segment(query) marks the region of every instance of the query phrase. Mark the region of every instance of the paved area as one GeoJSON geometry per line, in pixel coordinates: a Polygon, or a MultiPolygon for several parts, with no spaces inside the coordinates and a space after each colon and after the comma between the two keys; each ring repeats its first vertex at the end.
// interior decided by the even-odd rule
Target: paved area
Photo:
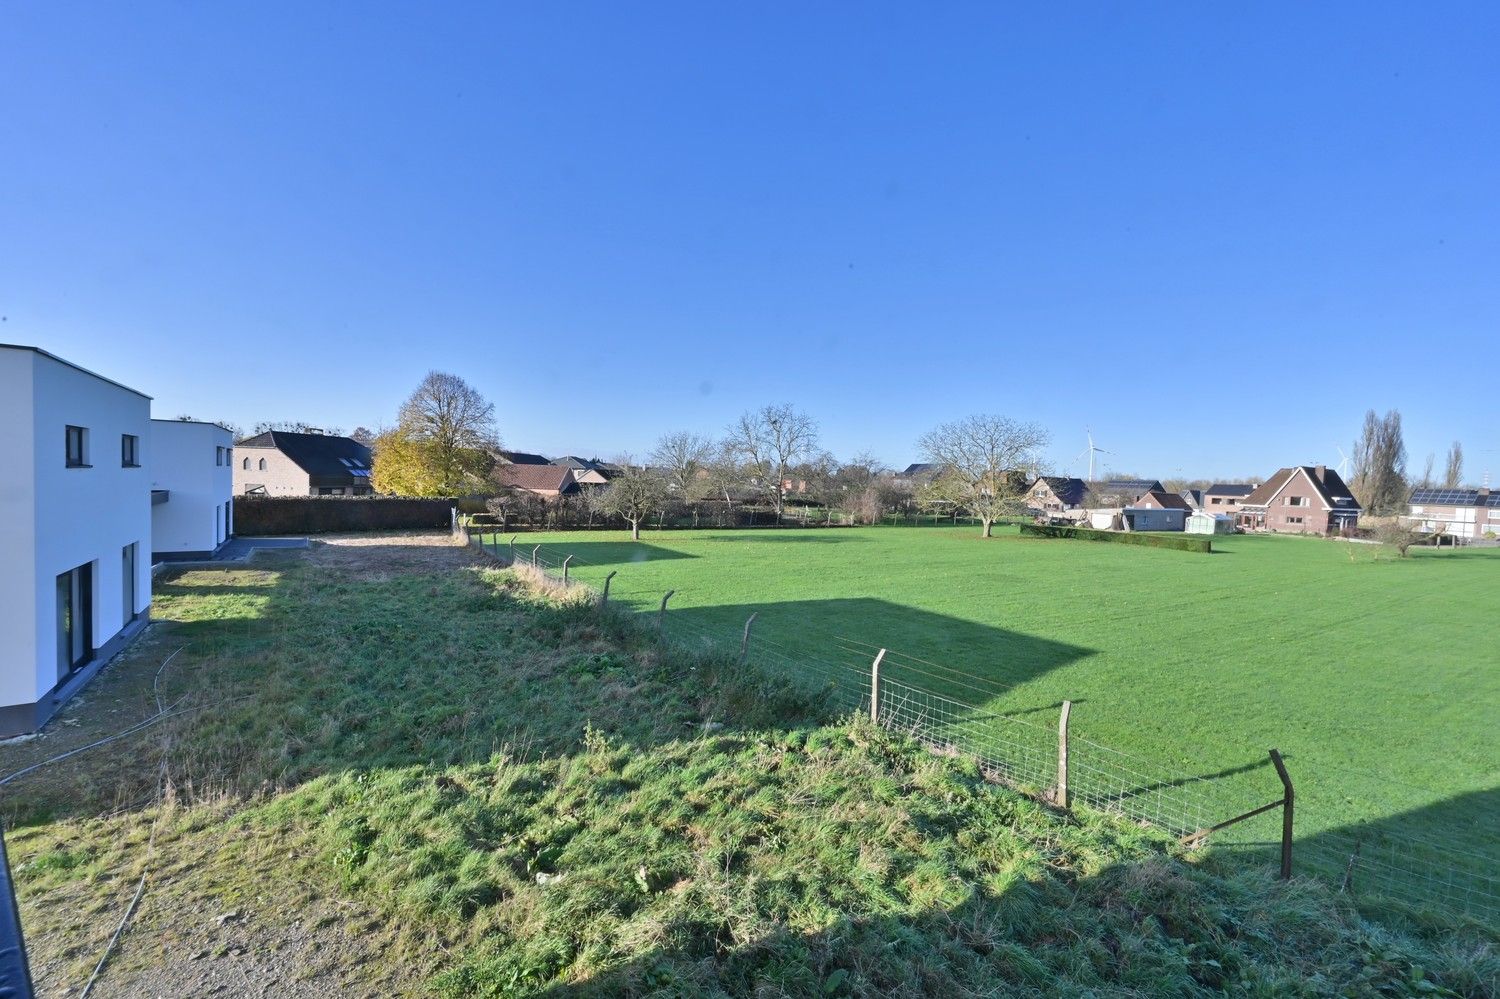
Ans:
{"type": "Polygon", "coordinates": [[[230,539],[216,555],[213,561],[233,561],[242,560],[249,557],[255,549],[293,549],[309,547],[309,540],[305,537],[235,537],[230,539]]]}

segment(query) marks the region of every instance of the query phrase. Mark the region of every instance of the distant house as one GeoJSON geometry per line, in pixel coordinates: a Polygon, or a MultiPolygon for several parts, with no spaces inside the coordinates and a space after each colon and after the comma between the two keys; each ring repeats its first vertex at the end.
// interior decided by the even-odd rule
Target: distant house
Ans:
{"type": "Polygon", "coordinates": [[[1087,498],[1088,486],[1082,479],[1057,476],[1041,476],[1031,485],[1024,498],[1028,508],[1050,514],[1056,514],[1082,509],[1087,498]]]}
{"type": "Polygon", "coordinates": [[[572,469],[575,481],[581,486],[603,486],[622,470],[618,466],[596,459],[585,459],[570,455],[551,460],[550,465],[572,469]]]}
{"type": "Polygon", "coordinates": [[[1236,513],[1240,502],[1257,488],[1256,484],[1226,483],[1215,483],[1203,492],[1202,508],[1208,513],[1224,513],[1232,516],[1236,513]]]}
{"type": "Polygon", "coordinates": [[[1283,468],[1242,500],[1238,505],[1237,524],[1248,530],[1278,533],[1331,534],[1349,531],[1356,526],[1362,508],[1336,471],[1320,465],[1283,468]]]}
{"type": "Polygon", "coordinates": [[[494,453],[498,464],[517,464],[546,465],[551,463],[549,459],[539,454],[517,451],[499,450],[494,453]]]}
{"type": "Polygon", "coordinates": [[[1161,492],[1165,491],[1161,482],[1154,480],[1125,480],[1121,479],[1094,483],[1089,486],[1090,495],[1087,502],[1090,506],[1110,508],[1121,508],[1133,505],[1138,498],[1149,492],[1161,492]]]}
{"type": "Polygon", "coordinates": [[[1203,505],[1203,490],[1189,488],[1178,491],[1177,495],[1181,496],[1189,505],[1192,510],[1196,511],[1202,509],[1203,505]]]}
{"type": "Polygon", "coordinates": [[[1186,499],[1179,494],[1162,490],[1160,491],[1150,491],[1140,496],[1132,506],[1137,509],[1179,510],[1188,513],[1192,512],[1192,506],[1186,499]]]}
{"type": "Polygon", "coordinates": [[[512,464],[499,466],[492,472],[492,478],[500,488],[528,493],[550,501],[577,494],[581,491],[573,469],[561,465],[512,464]]]}
{"type": "Polygon", "coordinates": [[[243,440],[236,446],[233,473],[235,495],[318,496],[338,495],[365,496],[373,492],[370,481],[372,456],[371,448],[348,437],[311,433],[268,431],[243,440]]]}
{"type": "Polygon", "coordinates": [[[1435,531],[1441,528],[1446,536],[1461,539],[1480,539],[1500,537],[1500,495],[1486,487],[1478,489],[1417,489],[1410,495],[1409,518],[1418,522],[1423,530],[1435,531]]]}

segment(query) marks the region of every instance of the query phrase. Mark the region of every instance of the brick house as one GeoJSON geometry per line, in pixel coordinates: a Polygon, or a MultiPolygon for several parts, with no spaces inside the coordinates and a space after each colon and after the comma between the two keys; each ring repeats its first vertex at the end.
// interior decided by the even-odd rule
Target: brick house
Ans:
{"type": "Polygon", "coordinates": [[[510,464],[496,467],[491,476],[501,489],[529,494],[553,502],[581,491],[573,469],[563,465],[510,464]]]}
{"type": "Polygon", "coordinates": [[[368,496],[373,492],[370,481],[372,453],[370,448],[348,437],[311,433],[268,431],[240,441],[234,448],[233,481],[235,495],[317,496],[322,495],[368,496]]]}
{"type": "Polygon", "coordinates": [[[1041,476],[1031,486],[1024,498],[1028,509],[1054,515],[1082,509],[1087,495],[1087,485],[1082,479],[1057,476],[1041,476]]]}
{"type": "Polygon", "coordinates": [[[1362,508],[1338,473],[1324,465],[1284,467],[1244,498],[1238,505],[1236,521],[1239,526],[1252,531],[1327,535],[1348,532],[1355,528],[1362,508]]]}
{"type": "Polygon", "coordinates": [[[1494,493],[1487,487],[1477,489],[1417,489],[1410,495],[1409,519],[1418,522],[1423,530],[1434,531],[1441,528],[1446,536],[1466,540],[1476,540],[1500,536],[1500,493],[1494,493]]]}
{"type": "Polygon", "coordinates": [[[1149,491],[1139,497],[1132,506],[1138,509],[1178,510],[1190,513],[1193,509],[1192,505],[1180,494],[1170,492],[1164,491],[1149,491]]]}
{"type": "Polygon", "coordinates": [[[1257,484],[1229,483],[1215,483],[1203,492],[1202,508],[1207,512],[1213,514],[1225,513],[1232,516],[1237,513],[1240,502],[1257,488],[1257,484]]]}

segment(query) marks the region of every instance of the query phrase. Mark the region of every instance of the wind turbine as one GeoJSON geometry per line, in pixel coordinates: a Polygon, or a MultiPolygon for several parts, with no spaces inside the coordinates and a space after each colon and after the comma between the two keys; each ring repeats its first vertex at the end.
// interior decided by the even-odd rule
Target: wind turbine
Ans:
{"type": "Polygon", "coordinates": [[[1349,472],[1350,460],[1341,447],[1335,446],[1341,459],[1336,467],[1340,477],[1347,481],[1349,472]]]}
{"type": "Polygon", "coordinates": [[[1090,428],[1086,428],[1088,443],[1087,448],[1079,453],[1073,460],[1076,461],[1083,457],[1084,453],[1088,455],[1089,463],[1089,471],[1088,482],[1093,483],[1095,470],[1094,463],[1094,457],[1096,453],[1103,453],[1107,454],[1112,453],[1103,449],[1096,447],[1093,441],[1090,428]]]}

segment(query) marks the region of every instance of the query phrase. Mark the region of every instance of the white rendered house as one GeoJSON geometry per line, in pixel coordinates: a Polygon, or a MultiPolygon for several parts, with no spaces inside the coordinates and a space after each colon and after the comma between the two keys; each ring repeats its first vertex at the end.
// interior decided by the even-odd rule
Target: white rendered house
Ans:
{"type": "Polygon", "coordinates": [[[36,730],[144,625],[150,609],[151,493],[149,470],[150,397],[35,348],[0,344],[0,581],[0,737],[36,730]]]}
{"type": "Polygon", "coordinates": [[[152,491],[152,561],[208,558],[220,549],[233,533],[233,439],[230,431],[215,424],[195,421],[152,419],[151,424],[150,487],[152,491]]]}

